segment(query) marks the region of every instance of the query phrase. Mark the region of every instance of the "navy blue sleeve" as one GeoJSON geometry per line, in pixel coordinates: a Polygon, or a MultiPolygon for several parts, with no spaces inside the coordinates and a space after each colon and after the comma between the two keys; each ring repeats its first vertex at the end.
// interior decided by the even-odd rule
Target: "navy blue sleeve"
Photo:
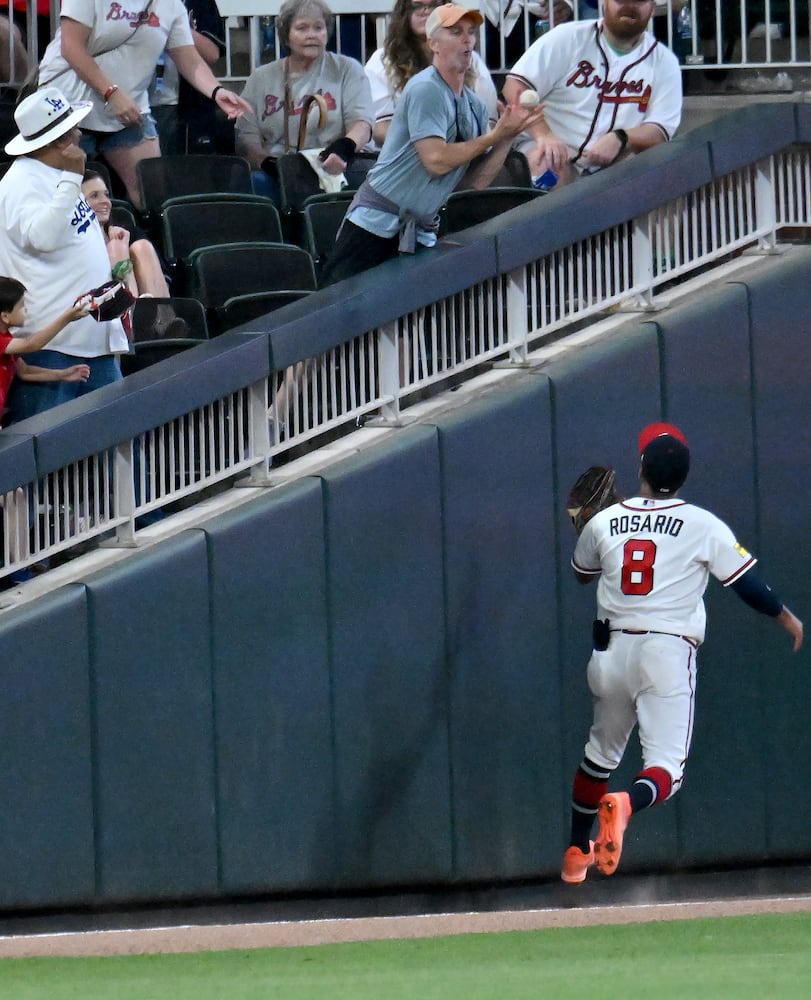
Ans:
{"type": "Polygon", "coordinates": [[[224,27],[223,20],[214,0],[186,0],[186,7],[194,17],[196,29],[199,33],[205,35],[218,45],[221,55],[225,54],[224,27]]]}
{"type": "Polygon", "coordinates": [[[783,608],[783,603],[779,598],[761,579],[751,568],[730,586],[742,600],[756,611],[772,617],[779,615],[783,608]]]}

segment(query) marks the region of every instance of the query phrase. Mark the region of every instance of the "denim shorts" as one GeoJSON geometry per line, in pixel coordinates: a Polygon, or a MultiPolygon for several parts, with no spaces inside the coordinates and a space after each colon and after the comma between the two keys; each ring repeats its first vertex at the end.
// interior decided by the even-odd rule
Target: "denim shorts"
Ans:
{"type": "Polygon", "coordinates": [[[158,135],[155,120],[151,114],[145,113],[139,123],[111,132],[91,130],[83,130],[80,145],[88,156],[92,157],[109,149],[135,146],[146,140],[157,139],[158,135]]]}

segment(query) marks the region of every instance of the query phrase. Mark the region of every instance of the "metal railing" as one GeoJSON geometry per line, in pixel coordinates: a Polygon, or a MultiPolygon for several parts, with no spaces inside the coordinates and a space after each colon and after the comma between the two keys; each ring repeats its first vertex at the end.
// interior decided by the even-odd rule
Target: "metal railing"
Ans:
{"type": "MultiPolygon", "coordinates": [[[[748,69],[811,67],[810,18],[808,0],[673,0],[664,0],[657,5],[653,28],[658,38],[676,52],[686,71],[695,71],[703,68],[748,69]]],[[[224,73],[234,81],[244,79],[253,67],[279,57],[280,51],[273,22],[281,0],[220,0],[220,10],[227,15],[228,51],[224,73]]],[[[554,4],[541,23],[539,3],[518,4],[502,0],[498,20],[486,23],[480,37],[480,51],[493,73],[505,73],[545,27],[555,25],[554,4]]],[[[383,43],[387,15],[392,6],[391,0],[334,0],[331,6],[336,13],[335,47],[364,61],[383,43]]],[[[574,19],[592,18],[597,15],[594,0],[571,0],[574,19]]],[[[467,5],[483,9],[479,0],[475,0],[467,5]]]]}
{"type": "Polygon", "coordinates": [[[277,375],[282,380],[272,410],[272,456],[277,456],[336,427],[352,423],[379,410],[385,418],[396,420],[402,407],[420,391],[499,358],[521,363],[534,342],[632,299],[642,308],[653,308],[657,288],[708,267],[749,245],[772,250],[780,227],[804,226],[811,212],[809,178],[811,159],[806,148],[751,165],[637,218],[560,249],[509,274],[491,278],[371,331],[305,362],[296,362],[277,375]]]}
{"type": "MultiPolygon", "coordinates": [[[[238,351],[247,343],[254,353],[225,390],[218,358],[222,337],[208,343],[218,375],[204,379],[206,398],[180,406],[171,391],[153,397],[171,409],[159,418],[152,402],[145,402],[127,417],[138,432],[123,440],[105,433],[103,420],[96,447],[83,446],[84,434],[68,421],[82,418],[98,429],[96,394],[87,397],[88,413],[68,404],[52,417],[64,446],[47,448],[54,466],[69,447],[70,459],[28,481],[22,472],[9,476],[7,468],[36,468],[18,463],[3,467],[0,578],[92,541],[133,545],[144,519],[171,512],[175,504],[198,502],[209,490],[245,476],[252,485],[267,485],[291,452],[310,449],[374,415],[395,424],[413,402],[499,360],[521,365],[539,344],[624,302],[645,310],[655,308],[657,291],[672,281],[706,270],[748,247],[773,251],[780,231],[811,226],[811,146],[792,145],[755,163],[746,164],[667,198],[667,180],[661,181],[649,209],[590,233],[586,218],[576,239],[554,242],[501,273],[485,270],[477,281],[465,282],[463,267],[449,282],[452,292],[432,298],[418,290],[410,305],[381,325],[349,329],[316,352],[293,339],[292,354],[277,353],[275,331],[247,342],[238,337],[238,351]],[[270,338],[278,370],[269,370],[266,337],[270,338]]],[[[311,309],[320,309],[318,328],[330,330],[344,306],[326,290],[278,314],[280,332],[299,308],[309,330],[311,309]]],[[[562,193],[512,211],[512,218],[528,218],[534,231],[548,231],[548,212],[566,200],[562,193]]],[[[187,383],[199,348],[155,368],[187,383]]],[[[128,383],[108,389],[111,400],[125,401],[128,383]]],[[[137,376],[141,393],[153,384],[150,372],[137,376]]],[[[613,192],[623,176],[619,168],[610,178],[613,192]]],[[[492,236],[470,236],[492,249],[492,236]]],[[[28,440],[32,458],[43,453],[28,440]]],[[[351,310],[362,325],[363,308],[351,310]]],[[[24,438],[25,424],[13,428],[24,438]]],[[[685,156],[674,143],[672,155],[685,156]]]]}
{"type": "Polygon", "coordinates": [[[793,147],[777,155],[739,169],[632,219],[559,248],[506,274],[493,275],[376,328],[359,331],[316,356],[298,358],[282,370],[96,454],[87,454],[33,482],[21,482],[3,496],[2,577],[103,535],[112,544],[133,545],[141,519],[180,500],[201,497],[208,488],[246,474],[255,485],[268,484],[268,467],[289,453],[330,433],[345,432],[373,414],[395,423],[414,397],[500,359],[521,364],[532,348],[556,332],[631,299],[641,309],[654,308],[657,289],[675,279],[707,269],[745,247],[773,250],[780,229],[811,224],[811,148],[793,147]]]}
{"type": "Polygon", "coordinates": [[[151,515],[185,498],[200,495],[211,486],[258,468],[268,468],[267,381],[263,380],[150,430],[113,448],[81,458],[37,480],[7,492],[2,498],[2,576],[7,575],[103,536],[112,544],[127,546],[134,544],[136,528],[151,515]]]}
{"type": "MultiPolygon", "coordinates": [[[[678,54],[686,71],[700,71],[704,68],[755,70],[811,67],[811,12],[806,0],[665,0],[658,4],[653,27],[658,37],[678,54]]],[[[279,57],[280,49],[273,21],[281,0],[217,0],[225,21],[226,55],[217,69],[222,78],[240,84],[256,66],[279,57]]],[[[21,83],[16,53],[24,43],[29,66],[38,62],[42,55],[41,38],[55,30],[59,15],[59,0],[51,0],[50,18],[37,14],[36,3],[30,2],[22,9],[13,9],[13,0],[0,0],[0,85],[21,83]],[[18,32],[2,31],[2,20],[12,13],[18,32]]],[[[502,0],[499,17],[482,31],[480,46],[483,57],[493,73],[505,73],[541,30],[538,3],[519,5],[502,0]]],[[[364,61],[383,43],[387,18],[394,0],[333,0],[331,7],[336,13],[335,48],[364,61]]],[[[595,16],[594,0],[571,0],[574,18],[582,19],[595,16]]],[[[790,89],[791,79],[778,78],[776,88],[790,89]]],[[[480,0],[467,0],[470,7],[480,7],[480,0]]],[[[554,27],[554,5],[547,20],[554,27]]]]}

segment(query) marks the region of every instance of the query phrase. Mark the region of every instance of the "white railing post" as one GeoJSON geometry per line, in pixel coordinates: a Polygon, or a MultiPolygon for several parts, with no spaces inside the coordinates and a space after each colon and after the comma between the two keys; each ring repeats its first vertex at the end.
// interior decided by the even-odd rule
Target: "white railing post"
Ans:
{"type": "Polygon", "coordinates": [[[113,483],[114,515],[116,521],[123,519],[121,523],[117,524],[114,545],[118,547],[133,547],[137,545],[135,538],[136,487],[134,471],[134,448],[138,446],[137,439],[120,443],[114,450],[112,474],[113,483]]]}
{"type": "Polygon", "coordinates": [[[401,366],[404,362],[401,358],[401,345],[396,320],[379,327],[378,338],[379,376],[380,395],[384,401],[381,407],[381,419],[388,423],[398,423],[400,418],[401,374],[401,366]]]}
{"type": "Polygon", "coordinates": [[[512,270],[506,277],[506,311],[507,337],[509,348],[509,359],[505,362],[497,363],[495,367],[506,367],[525,366],[528,362],[529,314],[527,271],[525,265],[512,270]]]}
{"type": "Polygon", "coordinates": [[[775,181],[774,157],[769,157],[755,164],[755,195],[756,231],[760,233],[757,252],[769,254],[778,253],[777,245],[777,191],[775,181]]]}
{"type": "Polygon", "coordinates": [[[268,379],[264,378],[252,384],[249,391],[249,435],[251,456],[262,458],[262,462],[251,467],[248,479],[237,484],[247,486],[269,486],[271,482],[268,471],[271,455],[271,446],[268,411],[268,379]]]}
{"type": "Polygon", "coordinates": [[[633,219],[632,248],[633,261],[632,266],[632,279],[634,291],[634,296],[642,309],[651,310],[655,308],[653,300],[653,291],[654,273],[653,242],[651,238],[651,214],[633,219]]]}

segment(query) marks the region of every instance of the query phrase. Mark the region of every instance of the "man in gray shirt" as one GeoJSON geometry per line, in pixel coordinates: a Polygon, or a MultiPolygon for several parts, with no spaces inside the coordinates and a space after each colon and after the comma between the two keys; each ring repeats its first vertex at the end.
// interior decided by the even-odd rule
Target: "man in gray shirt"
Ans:
{"type": "Polygon", "coordinates": [[[456,187],[485,188],[496,177],[516,135],[541,118],[540,108],[506,107],[494,127],[489,130],[486,104],[465,85],[465,73],[469,70],[482,15],[454,4],[445,4],[432,11],[425,29],[433,55],[433,65],[414,76],[407,84],[395,112],[380,157],[350,205],[336,243],[323,269],[322,284],[330,284],[376,265],[403,252],[413,252],[417,244],[428,247],[435,245],[439,210],[456,187]]]}

